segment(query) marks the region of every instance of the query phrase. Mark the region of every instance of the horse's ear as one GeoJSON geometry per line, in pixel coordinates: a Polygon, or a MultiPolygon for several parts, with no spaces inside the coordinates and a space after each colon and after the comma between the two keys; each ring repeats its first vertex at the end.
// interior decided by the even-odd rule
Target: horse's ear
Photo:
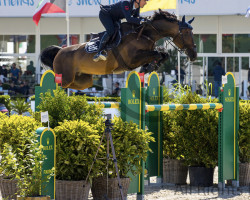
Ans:
{"type": "Polygon", "coordinates": [[[193,17],[192,19],[187,22],[190,24],[193,22],[195,18],[193,17]]]}
{"type": "Polygon", "coordinates": [[[159,13],[163,12],[162,11],[159,7],[159,13]]]}
{"type": "Polygon", "coordinates": [[[185,14],[182,19],[182,23],[185,23],[185,14]]]}

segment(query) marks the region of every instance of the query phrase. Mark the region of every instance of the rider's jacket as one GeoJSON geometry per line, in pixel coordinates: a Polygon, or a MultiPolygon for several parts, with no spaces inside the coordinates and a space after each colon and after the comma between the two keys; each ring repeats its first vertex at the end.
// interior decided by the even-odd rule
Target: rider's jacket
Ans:
{"type": "Polygon", "coordinates": [[[134,1],[129,1],[123,0],[111,5],[107,5],[101,6],[101,11],[110,14],[114,22],[115,21],[120,21],[120,20],[125,18],[129,23],[140,24],[140,18],[138,18],[139,16],[140,8],[134,9],[133,8],[134,1]]]}

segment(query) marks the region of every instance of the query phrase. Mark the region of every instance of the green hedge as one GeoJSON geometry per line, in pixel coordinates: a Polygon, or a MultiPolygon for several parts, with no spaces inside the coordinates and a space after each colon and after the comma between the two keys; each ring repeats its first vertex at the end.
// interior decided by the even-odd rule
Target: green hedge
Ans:
{"type": "Polygon", "coordinates": [[[239,159],[241,163],[245,163],[250,162],[250,101],[242,103],[240,101],[239,112],[239,159]]]}
{"type": "MultiPolygon", "coordinates": [[[[45,93],[45,95],[41,95],[42,100],[38,107],[42,112],[44,111],[48,111],[49,115],[50,125],[51,128],[54,128],[59,125],[59,122],[63,122],[65,120],[77,120],[81,119],[81,120],[89,122],[90,124],[94,124],[95,122],[96,121],[102,117],[102,109],[93,104],[88,104],[86,96],[67,96],[67,95],[63,89],[57,88],[59,89],[54,90],[54,96],[52,96],[50,92],[45,93]]],[[[34,116],[37,120],[40,120],[40,112],[38,112],[34,114],[34,116]]]]}
{"type": "MultiPolygon", "coordinates": [[[[197,166],[214,167],[217,165],[218,155],[218,111],[214,110],[195,110],[193,111],[174,111],[164,112],[163,117],[163,126],[164,132],[163,151],[164,157],[168,157],[174,159],[183,159],[186,165],[193,166],[197,166]]],[[[175,99],[175,103],[183,104],[202,103],[207,103],[209,100],[202,98],[198,95],[187,90],[175,99]]],[[[211,101],[213,102],[217,102],[217,98],[211,101]]]]}
{"type": "MultiPolygon", "coordinates": [[[[4,117],[1,113],[0,118],[0,152],[4,152],[6,145],[11,146],[13,152],[18,155],[18,159],[23,160],[25,159],[26,153],[28,151],[28,147],[32,142],[32,138],[34,134],[34,133],[38,127],[41,127],[41,123],[38,122],[33,118],[25,116],[17,115],[11,115],[10,117],[6,116],[4,117]]],[[[5,170],[6,170],[1,164],[1,172],[5,170]]],[[[12,169],[8,169],[10,174],[12,169]]]]}

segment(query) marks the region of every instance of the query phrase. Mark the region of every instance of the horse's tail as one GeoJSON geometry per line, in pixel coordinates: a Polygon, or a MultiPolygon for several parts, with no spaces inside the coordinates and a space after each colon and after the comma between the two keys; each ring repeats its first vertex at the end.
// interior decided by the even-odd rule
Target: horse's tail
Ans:
{"type": "Polygon", "coordinates": [[[40,57],[42,64],[43,64],[51,68],[53,68],[53,62],[55,57],[61,48],[61,47],[53,45],[51,46],[50,46],[46,48],[41,52],[40,57]]]}

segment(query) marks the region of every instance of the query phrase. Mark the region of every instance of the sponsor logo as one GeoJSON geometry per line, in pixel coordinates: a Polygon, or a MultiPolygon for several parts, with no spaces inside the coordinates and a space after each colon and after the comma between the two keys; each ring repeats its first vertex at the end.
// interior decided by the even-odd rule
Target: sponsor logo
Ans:
{"type": "Polygon", "coordinates": [[[125,6],[125,10],[128,11],[129,10],[129,6],[125,6]]]}

